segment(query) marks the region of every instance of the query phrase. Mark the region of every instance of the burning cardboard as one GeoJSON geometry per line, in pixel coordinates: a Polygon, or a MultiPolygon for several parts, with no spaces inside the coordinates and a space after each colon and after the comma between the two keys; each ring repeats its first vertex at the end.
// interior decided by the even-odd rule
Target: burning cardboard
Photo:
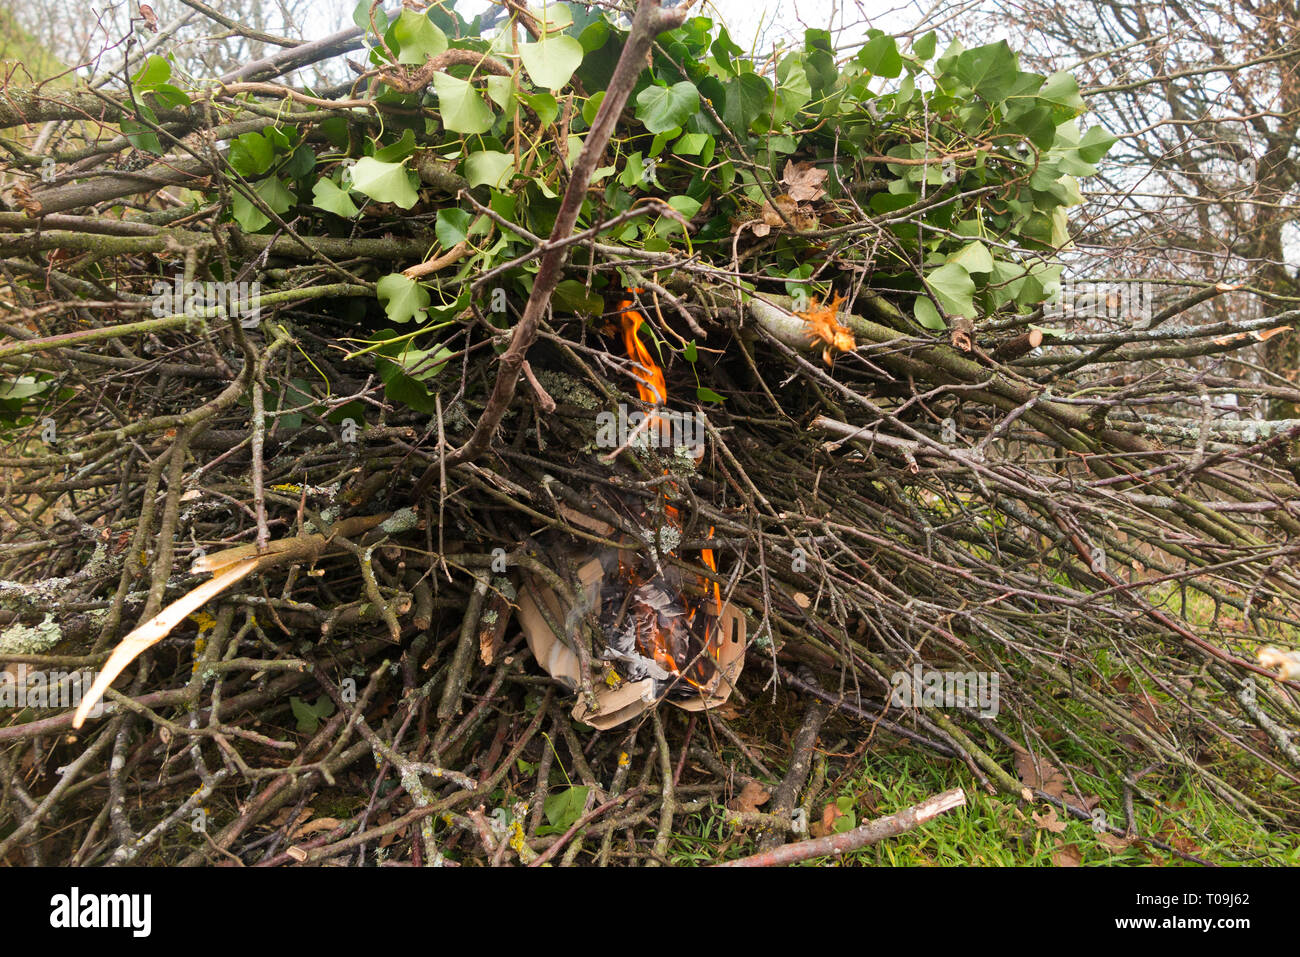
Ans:
{"type": "MultiPolygon", "coordinates": [[[[601,626],[588,683],[594,689],[595,709],[581,695],[572,712],[573,717],[600,730],[617,727],[663,700],[689,711],[709,710],[726,702],[743,667],[746,631],[745,617],[706,587],[701,598],[687,597],[677,583],[643,572],[632,551],[624,549],[615,554],[593,555],[578,570],[579,608],[567,607],[554,590],[525,573],[518,596],[518,618],[536,662],[550,675],[574,691],[581,687],[582,666],[574,645],[579,620],[587,610],[594,611],[601,626]]],[[[614,530],[604,523],[571,513],[568,518],[608,538],[614,530]]]]}

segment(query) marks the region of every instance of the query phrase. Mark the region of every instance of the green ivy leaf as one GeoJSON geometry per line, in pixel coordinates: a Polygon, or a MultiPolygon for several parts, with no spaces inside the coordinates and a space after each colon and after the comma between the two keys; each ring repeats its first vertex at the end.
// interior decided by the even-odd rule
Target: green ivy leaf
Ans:
{"type": "Polygon", "coordinates": [[[973,296],[975,291],[974,284],[968,272],[961,265],[950,262],[930,272],[925,278],[926,284],[945,311],[951,314],[974,318],[973,296]]]}
{"type": "MultiPolygon", "coordinates": [[[[370,32],[370,18],[371,0],[359,0],[353,11],[353,22],[364,32],[370,32]]],[[[385,34],[390,24],[382,5],[375,8],[374,13],[374,25],[380,34],[385,34]]]]}
{"type": "Polygon", "coordinates": [[[935,31],[930,31],[912,44],[912,53],[919,59],[924,62],[929,60],[934,54],[936,47],[937,39],[937,35],[935,31]]]}
{"type": "Polygon", "coordinates": [[[513,77],[491,74],[486,77],[486,88],[488,96],[500,109],[505,110],[509,107],[511,98],[515,91],[515,82],[513,77]]]}
{"type": "Polygon", "coordinates": [[[697,400],[708,402],[715,403],[726,402],[726,398],[709,388],[701,386],[696,389],[697,400]]]}
{"type": "Polygon", "coordinates": [[[959,265],[969,273],[989,273],[993,268],[993,260],[988,248],[981,242],[976,240],[962,247],[958,252],[949,258],[949,262],[959,265]]]}
{"type": "MultiPolygon", "coordinates": [[[[276,176],[254,182],[251,188],[265,204],[277,214],[282,215],[294,205],[295,198],[282,181],[276,176]]],[[[232,215],[245,232],[256,232],[270,223],[270,219],[241,192],[235,192],[232,202],[232,215]]]]}
{"type": "Polygon", "coordinates": [[[537,114],[538,120],[543,127],[548,126],[556,119],[559,113],[559,107],[556,98],[550,93],[531,94],[520,92],[516,94],[520,100],[537,114]]]}
{"type": "Polygon", "coordinates": [[[772,91],[768,81],[763,77],[753,73],[745,73],[727,83],[725,91],[724,121],[734,132],[743,133],[768,109],[772,98],[772,91]]]}
{"type": "Polygon", "coordinates": [[[409,128],[403,131],[402,135],[396,142],[374,151],[373,158],[382,162],[400,162],[413,153],[416,147],[414,131],[409,128]]]}
{"type": "Polygon", "coordinates": [[[347,191],[341,188],[328,177],[323,177],[315,183],[313,190],[313,206],[345,218],[352,218],[358,215],[360,211],[350,197],[347,191]]]}
{"type": "Polygon", "coordinates": [[[149,56],[142,67],[132,77],[132,85],[136,90],[144,92],[150,91],[164,83],[171,77],[172,69],[170,63],[163,57],[155,54],[149,56]]]}
{"type": "Polygon", "coordinates": [[[471,215],[466,211],[456,207],[446,207],[438,211],[435,228],[435,233],[440,244],[447,250],[466,239],[471,222],[471,215]]]}
{"type": "Polygon", "coordinates": [[[592,315],[600,315],[604,310],[604,302],[602,297],[594,291],[589,292],[582,281],[569,279],[559,282],[556,287],[554,295],[556,301],[567,310],[577,313],[592,315]]]}
{"type": "Polygon", "coordinates": [[[698,89],[690,81],[681,81],[670,87],[650,86],[640,92],[636,99],[637,105],[636,116],[652,134],[663,133],[680,126],[692,115],[700,110],[700,97],[698,89]]]}
{"type": "Polygon", "coordinates": [[[566,35],[546,37],[535,43],[520,44],[518,53],[529,78],[538,85],[551,90],[559,90],[565,86],[582,62],[584,54],[583,46],[576,38],[566,35]]]}
{"type": "Polygon", "coordinates": [[[1000,103],[1012,90],[1019,76],[1016,57],[1004,39],[994,43],[985,45],[961,53],[956,59],[955,73],[958,78],[990,103],[1000,103]]]}
{"type": "Polygon", "coordinates": [[[1087,108],[1079,93],[1077,82],[1073,76],[1069,73],[1062,71],[1051,74],[1038,92],[1039,99],[1064,108],[1076,114],[1084,112],[1087,108]]]}
{"type": "MultiPolygon", "coordinates": [[[[580,818],[590,790],[588,786],[570,786],[549,795],[544,803],[543,808],[549,827],[546,833],[564,833],[580,818]]],[[[541,834],[543,828],[539,828],[537,833],[541,834]]]]}
{"type": "Polygon", "coordinates": [[[500,189],[508,183],[514,172],[514,163],[512,155],[492,150],[484,150],[470,154],[464,162],[464,175],[472,187],[485,185],[500,189]]]}
{"type": "Polygon", "coordinates": [[[326,695],[322,695],[312,704],[303,699],[295,696],[290,697],[291,710],[297,722],[297,730],[302,733],[313,734],[318,730],[321,719],[328,717],[335,711],[335,703],[326,695]]]}
{"type": "Polygon", "coordinates": [[[403,64],[423,65],[429,57],[436,56],[448,50],[448,38],[429,18],[426,14],[404,9],[392,28],[392,36],[399,48],[398,63],[403,64]]]}
{"type": "Polygon", "coordinates": [[[236,138],[231,143],[228,155],[228,160],[232,168],[242,176],[246,178],[261,176],[269,170],[274,161],[274,149],[271,143],[259,132],[248,132],[236,138]]]}
{"type": "Polygon", "coordinates": [[[492,110],[468,81],[459,79],[447,73],[434,73],[433,84],[438,97],[442,122],[447,130],[464,134],[479,134],[490,130],[496,118],[492,110]]]}
{"type": "Polygon", "coordinates": [[[164,109],[173,109],[181,106],[188,105],[192,102],[189,96],[177,87],[167,83],[163,83],[155,87],[151,92],[156,101],[158,106],[164,109]]]}
{"type": "Polygon", "coordinates": [[[424,310],[430,305],[430,294],[421,283],[394,272],[380,279],[376,287],[379,300],[383,303],[388,318],[395,323],[405,323],[416,317],[424,318],[424,310]]]}
{"type": "Polygon", "coordinates": [[[413,182],[413,174],[401,163],[382,162],[371,157],[362,157],[351,168],[351,187],[379,202],[392,202],[404,209],[410,209],[418,200],[418,193],[413,182]]]}
{"type": "Polygon", "coordinates": [[[917,296],[913,308],[913,313],[918,323],[925,328],[937,331],[941,331],[946,328],[946,324],[929,298],[925,296],[917,296]]]}
{"type": "Polygon", "coordinates": [[[892,78],[899,76],[902,70],[902,59],[897,49],[895,38],[887,34],[870,39],[857,54],[856,59],[859,65],[871,75],[892,78]]]}

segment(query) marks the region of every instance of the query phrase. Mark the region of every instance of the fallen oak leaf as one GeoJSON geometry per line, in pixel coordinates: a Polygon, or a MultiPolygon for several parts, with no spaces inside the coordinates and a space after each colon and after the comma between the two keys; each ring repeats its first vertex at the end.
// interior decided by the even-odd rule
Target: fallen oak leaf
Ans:
{"type": "Polygon", "coordinates": [[[1060,867],[1074,867],[1081,866],[1083,858],[1082,852],[1076,844],[1065,844],[1058,839],[1056,849],[1051,856],[1052,863],[1060,867]]]}
{"type": "Polygon", "coordinates": [[[751,779],[745,783],[740,793],[727,803],[727,808],[732,811],[744,813],[755,812],[770,799],[770,793],[757,781],[751,779]]]}
{"type": "Polygon", "coordinates": [[[1036,759],[1023,749],[1017,748],[1015,754],[1015,764],[1017,773],[1022,783],[1031,789],[1037,789],[1053,797],[1059,797],[1064,793],[1066,782],[1060,770],[1043,758],[1036,759]]]}
{"type": "Polygon", "coordinates": [[[1046,830],[1053,833],[1058,833],[1063,832],[1066,828],[1066,822],[1058,819],[1055,807],[1050,807],[1046,814],[1041,815],[1036,812],[1032,812],[1031,816],[1036,826],[1040,829],[1046,830]]]}
{"type": "Polygon", "coordinates": [[[797,202],[811,202],[821,198],[827,194],[821,185],[827,178],[829,174],[827,170],[817,168],[804,160],[797,163],[787,160],[783,173],[782,181],[788,189],[789,196],[797,202]]]}

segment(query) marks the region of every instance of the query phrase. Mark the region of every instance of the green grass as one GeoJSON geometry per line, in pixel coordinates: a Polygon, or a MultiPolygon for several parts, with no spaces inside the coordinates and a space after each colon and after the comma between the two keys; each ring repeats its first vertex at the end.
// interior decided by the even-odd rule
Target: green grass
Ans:
{"type": "MultiPolygon", "coordinates": [[[[918,803],[938,793],[960,785],[967,793],[967,806],[945,814],[908,833],[836,859],[826,858],[808,862],[809,866],[1057,866],[1063,848],[1077,856],[1081,866],[1177,865],[1190,863],[1161,849],[1140,845],[1117,850],[1107,849],[1088,822],[1068,818],[1059,834],[1039,826],[1031,815],[1046,816],[1052,806],[1046,803],[1024,804],[1001,795],[987,795],[965,766],[902,747],[885,751],[870,751],[818,800],[818,809],[838,796],[853,798],[859,823],[918,803]]],[[[1144,782],[1167,796],[1158,807],[1135,803],[1134,816],[1138,832],[1164,841],[1192,855],[1219,864],[1300,865],[1300,843],[1293,834],[1271,833],[1226,807],[1185,774],[1170,771],[1165,777],[1144,782]]],[[[755,838],[728,825],[724,811],[712,808],[683,821],[671,844],[670,859],[679,866],[715,862],[721,845],[730,859],[756,851],[755,838]]],[[[1110,823],[1124,825],[1122,788],[1076,773],[1076,781],[1090,795],[1096,793],[1110,823]]]]}

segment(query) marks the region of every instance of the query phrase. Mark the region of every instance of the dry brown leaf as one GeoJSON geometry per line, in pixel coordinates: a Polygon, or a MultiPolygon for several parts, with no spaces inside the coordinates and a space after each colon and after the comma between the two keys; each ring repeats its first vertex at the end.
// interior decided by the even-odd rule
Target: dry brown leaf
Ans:
{"type": "Polygon", "coordinates": [[[790,198],[798,202],[810,202],[815,201],[826,195],[821,185],[829,175],[827,170],[817,168],[805,161],[797,163],[787,160],[783,174],[783,182],[788,189],[790,198]]]}
{"type": "Polygon", "coordinates": [[[340,826],[342,822],[338,819],[330,817],[316,819],[306,823],[291,832],[291,839],[295,840],[322,831],[331,831],[340,826]]]}
{"type": "Polygon", "coordinates": [[[825,805],[821,818],[810,826],[810,835],[816,839],[834,833],[834,824],[839,817],[846,816],[833,801],[825,805]]]}
{"type": "Polygon", "coordinates": [[[1036,762],[1034,757],[1022,749],[1017,749],[1015,756],[1016,770],[1021,782],[1031,789],[1038,789],[1053,797],[1060,797],[1064,792],[1066,785],[1065,779],[1060,770],[1040,756],[1036,762]]]}
{"type": "Polygon", "coordinates": [[[1057,816],[1056,809],[1053,807],[1048,809],[1047,813],[1041,815],[1035,812],[1031,813],[1031,817],[1038,828],[1054,833],[1060,833],[1064,831],[1066,827],[1066,822],[1059,820],[1057,816]]]}
{"type": "Polygon", "coordinates": [[[1083,858],[1082,852],[1076,844],[1065,844],[1058,839],[1056,849],[1051,856],[1053,864],[1060,867],[1074,867],[1081,866],[1083,858]]]}
{"type": "Polygon", "coordinates": [[[1100,802],[1100,797],[1097,795],[1081,798],[1072,792],[1065,792],[1060,796],[1068,805],[1089,814],[1100,802]]]}
{"type": "Polygon", "coordinates": [[[726,805],[730,810],[743,813],[754,812],[769,800],[770,794],[758,781],[748,780],[740,792],[726,805]]]}
{"type": "Polygon", "coordinates": [[[293,826],[299,826],[308,820],[316,812],[311,808],[303,808],[295,817],[293,808],[286,806],[280,809],[268,822],[272,827],[279,828],[293,821],[293,826]]]}
{"type": "Polygon", "coordinates": [[[1113,835],[1108,832],[1103,831],[1097,833],[1098,842],[1109,851],[1116,852],[1124,850],[1130,847],[1136,839],[1132,838],[1120,837],[1113,835]]]}

